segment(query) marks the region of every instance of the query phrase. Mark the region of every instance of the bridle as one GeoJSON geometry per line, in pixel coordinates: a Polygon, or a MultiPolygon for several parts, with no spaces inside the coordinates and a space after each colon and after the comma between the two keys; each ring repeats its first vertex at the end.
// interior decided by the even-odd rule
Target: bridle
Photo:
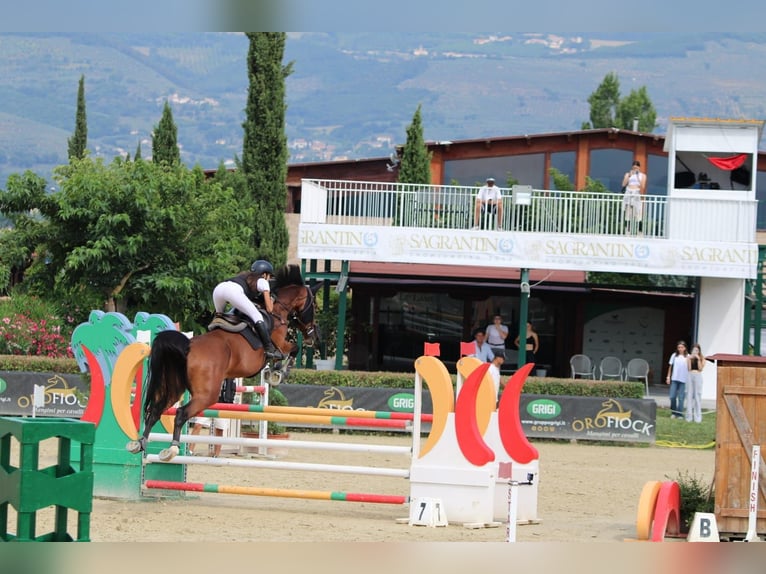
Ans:
{"type": "Polygon", "coordinates": [[[272,312],[272,316],[280,321],[280,324],[285,325],[289,322],[296,324],[306,337],[310,340],[314,338],[315,331],[316,327],[313,318],[315,307],[315,303],[313,293],[309,287],[304,286],[305,292],[305,299],[303,307],[300,311],[295,311],[295,309],[287,305],[280,300],[277,293],[273,303],[280,306],[285,312],[287,317],[287,321],[280,315],[272,312]]]}

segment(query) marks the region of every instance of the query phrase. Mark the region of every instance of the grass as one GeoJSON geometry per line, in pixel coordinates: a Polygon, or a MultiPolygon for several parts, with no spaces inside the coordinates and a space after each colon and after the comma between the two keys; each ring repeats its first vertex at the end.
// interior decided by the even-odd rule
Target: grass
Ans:
{"type": "Polygon", "coordinates": [[[670,408],[658,408],[656,423],[656,442],[657,446],[688,448],[713,449],[715,445],[716,427],[716,412],[703,410],[702,423],[687,422],[683,419],[670,419],[670,408]]]}

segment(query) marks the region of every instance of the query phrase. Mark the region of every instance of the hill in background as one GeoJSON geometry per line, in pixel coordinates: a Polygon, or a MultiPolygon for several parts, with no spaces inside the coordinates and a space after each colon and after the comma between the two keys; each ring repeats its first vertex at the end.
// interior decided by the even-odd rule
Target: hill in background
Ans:
{"type": "MultiPolygon", "coordinates": [[[[652,34],[559,36],[543,34],[444,34],[296,33],[288,36],[285,59],[294,62],[294,72],[287,80],[287,127],[292,163],[383,156],[405,140],[405,130],[418,104],[422,104],[426,140],[451,140],[576,130],[588,117],[587,98],[609,71],[618,73],[623,95],[645,84],[659,115],[658,133],[664,134],[668,116],[732,117],[758,119],[766,117],[766,35],[674,36],[652,34]]],[[[73,133],[78,78],[85,74],[89,148],[93,155],[110,160],[117,154],[134,153],[140,141],[144,158],[151,155],[151,131],[159,121],[165,99],[171,103],[185,164],[212,169],[240,154],[247,83],[246,71],[247,39],[240,33],[188,33],[180,34],[0,34],[0,186],[4,186],[9,174],[30,169],[48,178],[52,167],[66,162],[67,138],[73,133]]]]}

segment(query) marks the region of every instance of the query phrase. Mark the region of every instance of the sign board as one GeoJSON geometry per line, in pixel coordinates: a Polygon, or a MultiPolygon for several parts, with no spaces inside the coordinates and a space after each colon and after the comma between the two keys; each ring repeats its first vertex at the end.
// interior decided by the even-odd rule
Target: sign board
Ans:
{"type": "Polygon", "coordinates": [[[45,417],[80,418],[84,412],[89,394],[89,386],[85,378],[80,375],[72,374],[13,372],[0,372],[0,415],[23,415],[45,417]],[[35,386],[44,387],[41,393],[43,405],[34,409],[35,386]]]}

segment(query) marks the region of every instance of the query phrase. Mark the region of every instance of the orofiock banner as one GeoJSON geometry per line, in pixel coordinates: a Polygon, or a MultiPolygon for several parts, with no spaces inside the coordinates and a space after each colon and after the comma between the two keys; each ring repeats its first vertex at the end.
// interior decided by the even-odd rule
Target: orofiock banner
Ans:
{"type": "Polygon", "coordinates": [[[35,416],[71,418],[80,418],[84,412],[89,394],[88,384],[81,375],[71,374],[16,372],[0,372],[0,415],[33,415],[34,386],[39,385],[44,387],[44,406],[37,408],[35,416]]]}
{"type": "Polygon", "coordinates": [[[561,396],[522,394],[520,398],[520,414],[522,426],[527,437],[535,437],[630,442],[654,442],[656,434],[656,404],[655,400],[612,398],[561,396]]]}
{"type": "MultiPolygon", "coordinates": [[[[534,438],[553,438],[629,442],[654,442],[656,426],[656,403],[652,400],[522,394],[520,400],[520,419],[526,436],[534,438]]],[[[277,388],[285,395],[290,406],[315,407],[342,410],[365,410],[399,412],[414,412],[414,391],[407,389],[391,389],[319,386],[292,384],[283,384],[277,388]]],[[[432,405],[429,392],[423,391],[423,413],[432,413],[432,405]]]]}

